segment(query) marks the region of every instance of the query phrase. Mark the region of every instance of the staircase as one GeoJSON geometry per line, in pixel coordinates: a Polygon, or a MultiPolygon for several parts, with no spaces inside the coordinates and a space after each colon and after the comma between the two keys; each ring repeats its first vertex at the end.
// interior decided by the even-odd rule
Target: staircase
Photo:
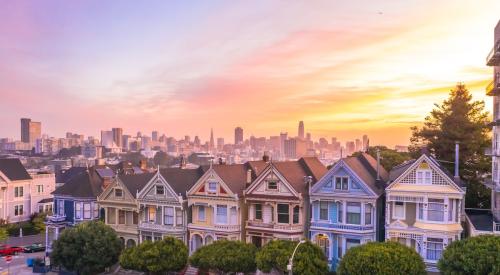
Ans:
{"type": "Polygon", "coordinates": [[[188,267],[185,272],[184,275],[198,275],[198,269],[192,266],[188,266],[188,267]]]}

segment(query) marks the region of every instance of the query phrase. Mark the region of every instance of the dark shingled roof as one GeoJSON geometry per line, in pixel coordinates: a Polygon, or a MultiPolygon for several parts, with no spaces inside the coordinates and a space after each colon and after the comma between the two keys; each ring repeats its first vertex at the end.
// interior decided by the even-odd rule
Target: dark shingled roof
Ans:
{"type": "Polygon", "coordinates": [[[53,202],[53,198],[46,198],[41,200],[37,203],[48,203],[53,202]]]}
{"type": "Polygon", "coordinates": [[[156,173],[157,172],[151,172],[149,173],[136,174],[126,175],[120,175],[118,176],[120,180],[128,190],[133,197],[136,198],[137,193],[140,192],[156,173]]]}
{"type": "Polygon", "coordinates": [[[385,183],[389,177],[389,174],[381,164],[379,167],[380,180],[377,182],[377,161],[370,155],[366,153],[362,153],[359,155],[354,157],[350,157],[343,159],[344,163],[349,166],[352,171],[358,176],[378,195],[384,194],[385,189],[385,183]]]}
{"type": "Polygon", "coordinates": [[[170,168],[160,169],[160,172],[167,182],[177,194],[181,194],[185,199],[186,193],[198,180],[202,176],[204,172],[202,168],[192,169],[170,168]]]}
{"type": "Polygon", "coordinates": [[[406,171],[415,161],[414,159],[410,160],[409,160],[392,168],[392,169],[389,174],[389,181],[391,182],[393,181],[406,171]]]}
{"type": "Polygon", "coordinates": [[[57,174],[56,182],[61,183],[65,183],[75,176],[86,171],[86,168],[84,167],[72,167],[64,171],[60,171],[62,172],[57,174]]]}
{"type": "Polygon", "coordinates": [[[27,180],[32,179],[18,158],[4,158],[0,160],[0,171],[7,177],[12,181],[23,180],[27,180]]]}
{"type": "Polygon", "coordinates": [[[487,210],[475,209],[465,209],[466,214],[476,230],[484,231],[488,231],[492,232],[493,230],[493,222],[494,220],[491,211],[487,210]]]}
{"type": "Polygon", "coordinates": [[[82,198],[96,198],[101,194],[103,190],[102,186],[103,184],[103,180],[96,172],[94,168],[89,168],[89,169],[73,177],[66,183],[62,186],[56,189],[52,194],[57,195],[61,195],[82,198]]]}

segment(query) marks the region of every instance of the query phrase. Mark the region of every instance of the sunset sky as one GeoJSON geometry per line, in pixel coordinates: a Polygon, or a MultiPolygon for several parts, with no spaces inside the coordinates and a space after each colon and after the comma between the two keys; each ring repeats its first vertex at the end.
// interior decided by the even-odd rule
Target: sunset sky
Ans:
{"type": "Polygon", "coordinates": [[[491,68],[485,67],[485,58],[493,45],[493,29],[500,18],[500,0],[465,1],[451,0],[337,1],[44,1],[0,0],[0,137],[20,138],[20,117],[29,117],[42,123],[42,132],[54,136],[62,136],[68,131],[98,136],[101,129],[121,126],[127,134],[139,131],[149,134],[154,129],[178,138],[186,134],[207,139],[212,126],[216,137],[223,137],[232,143],[234,127],[241,126],[245,131],[245,137],[277,135],[281,130],[296,136],[298,120],[304,120],[306,129],[314,138],[335,136],[344,141],[368,133],[371,144],[408,144],[409,127],[422,121],[435,102],[441,102],[457,82],[465,82],[477,100],[486,100],[487,108],[491,109],[491,100],[484,95],[484,89],[492,76],[491,68]]]}

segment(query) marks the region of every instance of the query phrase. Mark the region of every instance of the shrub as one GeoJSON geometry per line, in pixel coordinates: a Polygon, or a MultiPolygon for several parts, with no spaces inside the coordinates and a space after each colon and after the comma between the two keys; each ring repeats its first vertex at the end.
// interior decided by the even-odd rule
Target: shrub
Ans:
{"type": "Polygon", "coordinates": [[[190,259],[190,263],[194,266],[202,270],[211,270],[220,273],[236,273],[238,272],[247,273],[256,271],[255,256],[257,249],[253,244],[247,244],[240,241],[235,241],[221,240],[202,247],[193,254],[190,259]]]}

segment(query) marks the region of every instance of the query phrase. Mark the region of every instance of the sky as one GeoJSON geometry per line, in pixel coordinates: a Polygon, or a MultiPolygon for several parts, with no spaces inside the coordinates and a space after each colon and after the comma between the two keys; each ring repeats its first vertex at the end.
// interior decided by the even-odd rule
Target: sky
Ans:
{"type": "Polygon", "coordinates": [[[207,140],[212,127],[215,135],[232,143],[235,126],[243,126],[245,137],[277,135],[286,131],[292,136],[297,135],[298,121],[302,120],[314,139],[334,136],[345,141],[369,134],[371,144],[404,145],[409,143],[410,127],[420,124],[436,103],[443,101],[457,82],[464,82],[477,100],[485,100],[487,109],[491,110],[491,98],[485,97],[485,86],[492,80],[492,69],[485,66],[485,59],[493,45],[493,29],[499,20],[500,0],[467,1],[463,0],[313,1],[98,1],[0,0],[0,137],[20,138],[20,117],[28,117],[42,122],[42,133],[62,137],[69,131],[98,137],[101,129],[120,127],[127,133],[158,131],[179,138],[186,134],[207,140]]]}

